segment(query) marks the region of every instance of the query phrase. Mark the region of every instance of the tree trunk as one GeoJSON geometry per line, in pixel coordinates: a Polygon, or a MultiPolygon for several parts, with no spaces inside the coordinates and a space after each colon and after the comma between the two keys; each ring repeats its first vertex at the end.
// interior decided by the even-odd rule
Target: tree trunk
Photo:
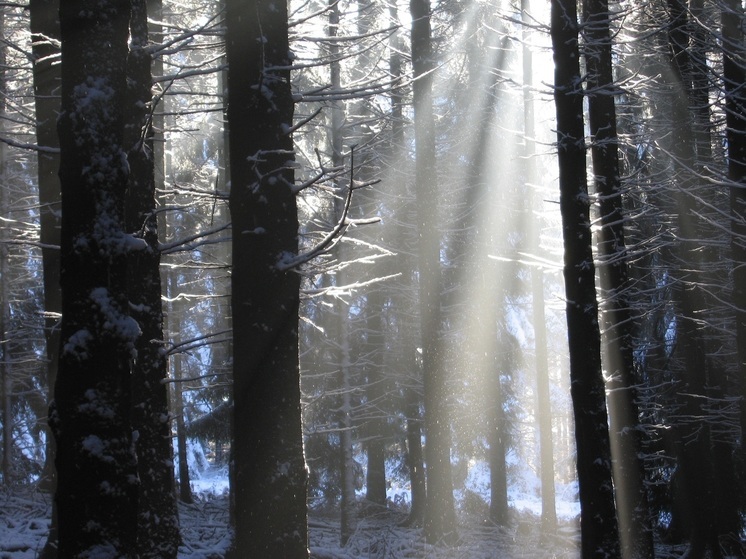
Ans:
{"type": "Polygon", "coordinates": [[[178,467],[178,499],[183,503],[190,504],[194,502],[191,486],[189,467],[189,463],[186,428],[184,418],[184,400],[183,398],[181,366],[177,364],[174,369],[174,408],[177,445],[178,467]]]}
{"type": "MultiPolygon", "coordinates": [[[[2,462],[0,468],[4,488],[10,488],[13,481],[13,426],[14,422],[12,406],[13,381],[11,369],[10,356],[11,346],[9,290],[10,286],[8,279],[8,247],[4,238],[0,244],[0,356],[0,408],[2,412],[2,462]]],[[[4,185],[6,180],[6,161],[7,155],[5,146],[0,146],[0,180],[2,184],[0,188],[0,214],[4,220],[9,208],[8,192],[4,185]]],[[[0,48],[0,118],[5,119],[7,93],[6,74],[7,60],[5,43],[0,48]]],[[[0,8],[0,36],[5,36],[5,16],[4,9],[0,8]]],[[[4,131],[4,123],[0,119],[0,131],[4,131]]]]}
{"type": "Polygon", "coordinates": [[[131,426],[130,365],[140,328],[127,313],[126,262],[129,250],[142,250],[142,245],[124,232],[124,195],[128,180],[123,141],[128,28],[130,12],[129,2],[118,0],[70,0],[61,5],[62,107],[58,123],[61,152],[60,174],[62,193],[61,269],[62,309],[63,313],[59,373],[50,421],[57,441],[59,556],[72,559],[99,556],[134,557],[137,525],[137,473],[131,426]]]}
{"type": "Polygon", "coordinates": [[[301,418],[298,350],[299,274],[284,266],[298,253],[298,220],[294,187],[292,127],[294,109],[290,80],[291,54],[289,50],[287,5],[269,0],[227,0],[226,5],[226,42],[228,67],[228,109],[231,181],[230,204],[233,233],[232,295],[234,367],[233,380],[234,407],[232,448],[234,473],[235,533],[230,556],[238,559],[252,556],[294,558],[308,558],[306,509],[307,473],[304,458],[301,418]]]}
{"type": "Polygon", "coordinates": [[[644,468],[641,458],[641,433],[639,426],[636,383],[633,372],[634,365],[628,278],[621,185],[618,160],[618,140],[617,133],[608,0],[584,0],[584,55],[587,72],[587,89],[592,160],[596,192],[599,196],[601,227],[598,244],[600,285],[602,294],[602,321],[608,382],[608,400],[615,490],[623,557],[631,559],[652,559],[654,552],[644,468]]]}
{"type": "MultiPolygon", "coordinates": [[[[423,458],[422,437],[422,421],[420,413],[420,400],[413,388],[405,388],[407,451],[407,464],[410,475],[411,503],[410,514],[403,524],[405,526],[422,526],[425,516],[425,509],[427,505],[426,480],[423,458]]],[[[414,358],[410,361],[414,366],[414,358]]]]}
{"type": "Polygon", "coordinates": [[[351,396],[352,387],[350,380],[351,369],[347,309],[346,304],[342,303],[338,306],[340,323],[339,328],[340,347],[339,380],[340,397],[339,424],[341,486],[340,517],[340,543],[342,547],[346,546],[355,529],[355,493],[352,424],[351,411],[352,407],[351,396]]]}
{"type": "MultiPolygon", "coordinates": [[[[349,329],[349,307],[345,301],[337,299],[334,304],[336,323],[334,327],[333,341],[336,345],[334,352],[338,369],[339,407],[338,411],[339,463],[341,483],[340,492],[340,546],[345,547],[355,528],[355,501],[351,390],[350,334],[349,329]]],[[[339,59],[339,45],[334,39],[337,35],[340,22],[339,1],[331,0],[329,6],[328,35],[331,39],[328,48],[330,61],[330,83],[332,92],[341,92],[341,67],[339,59]]],[[[331,115],[328,134],[332,152],[331,156],[332,168],[341,169],[344,164],[343,148],[345,119],[344,107],[340,100],[332,100],[330,109],[331,115]]],[[[344,202],[347,198],[343,182],[335,178],[333,182],[335,193],[333,223],[343,218],[344,202]]],[[[334,275],[334,281],[338,287],[344,284],[345,272],[340,268],[334,275]]],[[[344,253],[342,245],[338,243],[334,250],[338,262],[344,262],[344,253]]]]}
{"type": "MultiPolygon", "coordinates": [[[[60,209],[59,154],[54,152],[59,146],[57,131],[57,116],[60,106],[60,65],[54,62],[59,52],[59,11],[58,0],[29,0],[29,13],[33,60],[33,80],[37,145],[51,149],[38,152],[37,170],[40,211],[40,232],[44,293],[46,356],[48,401],[52,402],[57,375],[60,346],[60,323],[61,307],[60,284],[60,209]]],[[[40,488],[54,494],[56,489],[55,440],[47,420],[46,455],[40,488]]],[[[40,555],[41,559],[54,559],[57,555],[57,503],[53,501],[50,531],[44,548],[40,555]]]]}
{"type": "MultiPolygon", "coordinates": [[[[728,177],[730,181],[731,249],[733,259],[732,294],[736,317],[736,336],[738,376],[741,390],[740,421],[741,432],[746,434],[746,95],[743,90],[743,85],[746,81],[746,72],[743,65],[743,57],[746,52],[741,26],[744,18],[744,13],[740,3],[735,0],[727,0],[723,6],[721,18],[723,31],[723,78],[726,95],[726,114],[728,157],[728,177]]],[[[742,435],[739,456],[741,469],[746,468],[746,445],[742,435]]]]}
{"type": "MultiPolygon", "coordinates": [[[[189,505],[194,501],[192,493],[188,462],[186,429],[184,419],[184,404],[182,380],[183,376],[183,357],[177,353],[171,357],[171,370],[173,383],[172,387],[171,410],[175,425],[178,463],[178,500],[189,505]]],[[[168,316],[169,330],[173,333],[182,331],[182,319],[185,309],[178,308],[180,304],[178,289],[179,270],[170,267],[167,278],[167,290],[169,303],[168,316]]]]}
{"type": "Polygon", "coordinates": [[[416,169],[417,226],[419,238],[419,292],[425,412],[427,503],[425,511],[424,528],[426,540],[430,543],[442,542],[450,544],[456,542],[457,535],[450,461],[451,427],[446,404],[447,388],[445,384],[440,327],[440,241],[437,226],[437,191],[434,123],[432,101],[432,72],[434,68],[431,39],[430,5],[428,0],[410,0],[410,10],[412,21],[412,62],[414,75],[413,94],[415,117],[415,147],[416,169]]]}
{"type": "MultiPolygon", "coordinates": [[[[59,37],[59,11],[58,0],[29,0],[29,11],[33,61],[33,79],[37,144],[44,149],[38,153],[38,183],[40,210],[40,235],[44,289],[45,331],[47,367],[47,387],[50,401],[52,400],[57,371],[60,338],[59,317],[61,311],[60,288],[60,213],[59,154],[54,152],[59,146],[56,123],[59,110],[60,65],[55,63],[55,58],[59,53],[59,47],[55,42],[59,37]]],[[[56,472],[54,468],[54,438],[47,427],[47,444],[44,470],[42,474],[41,488],[53,493],[56,485],[56,472]]],[[[53,515],[49,541],[53,541],[55,519],[53,515]]]]}
{"type": "Polygon", "coordinates": [[[555,86],[554,95],[556,109],[560,195],[564,248],[564,272],[570,365],[571,393],[575,423],[579,493],[581,509],[581,555],[583,559],[617,557],[620,553],[611,472],[611,459],[604,383],[601,369],[600,336],[595,288],[595,273],[591,247],[590,214],[587,187],[584,136],[583,102],[579,62],[577,10],[575,0],[551,0],[551,35],[555,67],[555,86]]]}
{"type": "MultiPolygon", "coordinates": [[[[554,533],[557,524],[554,476],[554,462],[550,384],[548,365],[543,268],[533,265],[530,270],[531,282],[532,312],[534,333],[536,377],[536,407],[538,414],[538,424],[542,511],[541,522],[542,532],[546,534],[554,533]]],[[[529,225],[529,252],[539,255],[540,245],[541,218],[533,211],[538,198],[533,191],[537,184],[536,175],[536,167],[533,163],[535,152],[535,135],[533,85],[533,55],[530,40],[531,27],[529,24],[532,18],[530,0],[522,0],[521,7],[524,30],[522,54],[523,74],[524,126],[524,155],[526,180],[531,190],[527,198],[526,212],[529,225]]]]}
{"type": "Polygon", "coordinates": [[[384,432],[386,425],[383,406],[385,398],[384,386],[383,355],[386,350],[383,332],[384,325],[382,316],[385,300],[381,285],[372,285],[367,297],[367,351],[370,363],[367,367],[366,384],[365,392],[368,406],[367,414],[371,416],[366,422],[365,434],[367,439],[366,446],[367,456],[366,499],[371,503],[385,507],[387,503],[384,432]]]}
{"type": "Polygon", "coordinates": [[[131,46],[128,64],[128,117],[125,129],[125,144],[128,150],[128,161],[130,172],[126,203],[127,230],[147,244],[147,248],[131,253],[128,265],[128,295],[130,308],[142,332],[136,343],[137,358],[132,368],[133,402],[132,423],[137,436],[135,443],[138,459],[138,473],[140,481],[137,546],[140,558],[167,559],[176,558],[180,541],[178,518],[174,493],[173,460],[167,386],[163,381],[167,378],[167,360],[163,332],[163,318],[161,298],[160,258],[158,243],[158,227],[155,200],[155,169],[153,155],[152,127],[149,120],[152,107],[151,76],[151,57],[147,51],[149,41],[146,0],[133,0],[130,27],[131,46]]]}
{"type": "Polygon", "coordinates": [[[512,378],[512,362],[514,358],[511,336],[504,332],[500,340],[498,316],[503,311],[497,308],[505,299],[501,299],[488,305],[491,311],[486,316],[488,337],[487,356],[483,378],[485,379],[490,394],[488,404],[488,434],[490,474],[490,502],[489,517],[492,522],[500,526],[507,526],[509,521],[509,510],[506,456],[508,448],[508,423],[505,416],[505,398],[501,378],[504,373],[512,378]]]}
{"type": "Polygon", "coordinates": [[[715,554],[720,554],[721,543],[738,540],[740,529],[740,512],[726,481],[733,478],[731,453],[722,447],[729,444],[712,433],[711,424],[715,420],[709,410],[722,396],[725,378],[716,360],[715,331],[708,323],[712,301],[708,289],[703,288],[711,279],[712,269],[715,265],[710,240],[716,233],[700,216],[710,202],[711,188],[709,184],[702,185],[704,170],[711,163],[709,142],[695,132],[698,120],[702,120],[701,93],[695,90],[709,79],[704,66],[698,59],[699,46],[694,42],[700,22],[694,18],[698,7],[679,0],[669,0],[669,40],[670,60],[675,79],[670,96],[673,118],[671,140],[674,173],[676,225],[679,240],[673,256],[681,263],[675,270],[674,292],[677,297],[677,335],[676,354],[683,362],[683,382],[678,394],[682,411],[675,428],[678,471],[680,478],[678,498],[690,540],[689,559],[704,557],[708,548],[715,554]]]}

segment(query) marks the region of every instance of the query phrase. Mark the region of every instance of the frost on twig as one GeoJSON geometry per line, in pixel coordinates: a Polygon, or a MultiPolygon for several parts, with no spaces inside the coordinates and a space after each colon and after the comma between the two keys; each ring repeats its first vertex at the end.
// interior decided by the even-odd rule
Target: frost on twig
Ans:
{"type": "Polygon", "coordinates": [[[334,227],[325,235],[323,239],[308,251],[298,254],[284,253],[280,255],[276,266],[279,271],[286,271],[292,269],[296,269],[323,254],[332,250],[343,237],[350,226],[376,223],[380,221],[378,217],[354,219],[348,218],[354,191],[376,184],[381,181],[376,180],[356,185],[353,177],[354,171],[354,152],[355,146],[352,146],[350,152],[351,159],[350,168],[350,180],[340,218],[334,227]]]}

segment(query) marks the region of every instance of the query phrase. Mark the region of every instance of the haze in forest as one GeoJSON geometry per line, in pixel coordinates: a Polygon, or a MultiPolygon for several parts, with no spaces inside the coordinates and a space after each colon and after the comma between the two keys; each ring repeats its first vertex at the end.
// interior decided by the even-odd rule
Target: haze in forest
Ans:
{"type": "Polygon", "coordinates": [[[746,141],[743,4],[730,0],[553,0],[549,4],[524,0],[314,0],[304,1],[32,0],[0,6],[0,481],[0,557],[242,558],[411,557],[622,557],[626,559],[743,557],[746,402],[746,246],[744,224],[746,141]]]}

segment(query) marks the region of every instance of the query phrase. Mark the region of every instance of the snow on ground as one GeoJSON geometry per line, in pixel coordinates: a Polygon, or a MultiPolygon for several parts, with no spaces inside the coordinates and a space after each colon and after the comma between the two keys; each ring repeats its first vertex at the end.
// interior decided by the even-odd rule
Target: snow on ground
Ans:
{"type": "MultiPolygon", "coordinates": [[[[475,464],[459,497],[459,540],[456,546],[446,548],[426,544],[419,529],[399,527],[399,523],[406,517],[401,507],[393,506],[386,510],[369,508],[361,513],[351,539],[345,548],[339,547],[339,518],[336,514],[327,515],[312,511],[309,521],[311,559],[407,559],[411,558],[446,559],[534,559],[538,557],[549,559],[574,559],[578,557],[577,503],[573,487],[558,487],[557,497],[560,525],[555,535],[542,537],[539,528],[540,503],[531,486],[512,488],[510,495],[512,520],[508,529],[484,523],[484,500],[465,497],[467,491],[479,495],[485,490],[483,471],[475,464]]],[[[196,500],[192,505],[179,504],[183,541],[178,559],[222,559],[229,543],[228,528],[228,490],[225,471],[208,470],[192,483],[196,500]]],[[[14,492],[0,490],[0,559],[36,559],[45,542],[49,527],[51,510],[51,496],[30,489],[14,492]]],[[[684,549],[660,546],[656,557],[661,559],[680,556],[684,549]]],[[[394,488],[394,493],[406,499],[406,487],[394,488]]]]}

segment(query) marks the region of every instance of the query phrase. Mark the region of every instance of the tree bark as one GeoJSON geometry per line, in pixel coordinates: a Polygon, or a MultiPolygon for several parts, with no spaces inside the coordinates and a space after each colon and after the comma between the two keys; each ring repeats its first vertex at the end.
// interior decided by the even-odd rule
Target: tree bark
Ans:
{"type": "Polygon", "coordinates": [[[434,123],[432,101],[432,72],[434,68],[431,39],[430,5],[428,0],[410,0],[412,24],[412,62],[414,75],[413,94],[415,117],[416,196],[417,204],[417,225],[419,240],[419,293],[425,412],[427,503],[423,528],[428,543],[442,542],[450,544],[455,542],[457,536],[450,461],[451,427],[446,404],[447,389],[445,385],[440,327],[440,286],[439,233],[437,229],[437,191],[434,123]]]}
{"type": "Polygon", "coordinates": [[[633,371],[634,364],[629,295],[630,285],[628,277],[620,174],[619,170],[615,99],[608,0],[584,0],[584,55],[587,72],[586,90],[588,99],[592,162],[595,186],[598,195],[601,224],[598,245],[600,286],[602,294],[602,324],[608,380],[607,384],[615,491],[623,557],[631,559],[651,559],[654,555],[653,541],[643,463],[640,458],[641,444],[636,384],[633,371]]]}
{"type": "Polygon", "coordinates": [[[228,67],[228,107],[231,183],[229,203],[233,230],[232,294],[234,366],[233,381],[234,404],[232,456],[234,472],[235,532],[230,556],[238,559],[256,555],[291,559],[308,557],[306,501],[307,479],[302,437],[298,351],[299,274],[284,266],[298,253],[298,226],[293,169],[294,151],[290,131],[294,111],[289,68],[292,61],[288,43],[288,16],[286,3],[269,0],[227,0],[226,5],[226,42],[228,67]]]}
{"type": "Polygon", "coordinates": [[[668,47],[674,80],[669,98],[673,115],[671,145],[676,223],[678,238],[673,255],[678,264],[673,273],[677,306],[676,353],[683,365],[682,383],[677,395],[682,412],[673,428],[679,480],[674,497],[682,514],[681,518],[689,535],[690,546],[687,552],[689,559],[704,557],[708,548],[717,555],[726,541],[737,541],[741,523],[737,504],[728,488],[733,472],[728,443],[712,433],[711,425],[715,420],[708,409],[722,397],[725,376],[716,362],[714,332],[708,321],[712,299],[704,287],[710,278],[711,269],[715,264],[709,239],[716,234],[700,216],[709,202],[712,188],[702,181],[703,170],[711,163],[709,142],[696,133],[696,123],[702,119],[701,94],[695,89],[707,80],[706,69],[697,58],[698,45],[694,43],[700,22],[693,17],[697,9],[696,2],[691,5],[682,0],[669,0],[668,47]]]}
{"type": "MultiPolygon", "coordinates": [[[[58,0],[29,0],[29,11],[33,61],[33,80],[37,144],[46,149],[38,153],[38,183],[40,210],[40,235],[44,289],[45,331],[47,367],[47,387],[50,401],[52,400],[57,371],[60,338],[59,317],[61,311],[60,288],[60,211],[59,154],[54,152],[59,146],[56,123],[59,110],[60,65],[55,63],[55,58],[59,53],[59,13],[58,0]]],[[[54,438],[47,428],[47,447],[41,487],[53,494],[56,484],[56,472],[54,468],[54,438]]],[[[50,541],[54,539],[55,525],[54,513],[50,541]]]]}
{"type": "Polygon", "coordinates": [[[150,121],[153,99],[152,92],[151,57],[146,49],[149,41],[146,0],[131,0],[132,10],[130,24],[131,45],[128,63],[128,116],[125,128],[125,137],[130,173],[126,201],[127,230],[147,244],[146,248],[131,253],[128,263],[128,296],[130,309],[142,332],[136,343],[137,356],[132,369],[132,424],[137,436],[135,443],[138,460],[138,475],[140,480],[137,547],[140,559],[176,559],[180,540],[178,517],[174,492],[173,460],[167,386],[164,381],[167,377],[167,359],[163,331],[158,227],[155,200],[156,190],[153,151],[153,131],[150,121]]]}
{"type": "Polygon", "coordinates": [[[617,557],[620,553],[611,471],[611,459],[604,383],[601,370],[600,336],[595,288],[595,272],[591,247],[590,214],[587,186],[582,90],[579,63],[577,10],[575,0],[551,0],[551,34],[555,71],[554,97],[556,106],[560,195],[564,249],[564,272],[570,365],[571,393],[575,423],[579,493],[581,509],[581,555],[583,559],[617,557]]]}
{"type": "MultiPolygon", "coordinates": [[[[738,370],[741,391],[740,414],[741,433],[746,433],[746,95],[743,90],[743,85],[746,81],[746,71],[743,65],[743,57],[746,52],[741,25],[745,16],[741,4],[734,0],[727,0],[722,9],[721,17],[723,32],[723,79],[726,96],[726,134],[728,150],[728,177],[730,181],[731,249],[733,259],[732,296],[736,318],[736,339],[738,370]]],[[[746,468],[746,447],[742,434],[739,452],[741,468],[746,468]]]]}
{"type": "Polygon", "coordinates": [[[128,28],[131,6],[124,0],[70,0],[61,5],[62,107],[58,123],[61,152],[60,176],[62,193],[61,256],[62,323],[59,374],[50,420],[56,438],[58,483],[56,495],[59,525],[59,556],[73,559],[97,556],[134,557],[137,523],[137,474],[131,424],[130,366],[139,329],[136,322],[127,314],[126,263],[129,251],[143,247],[124,231],[124,196],[128,178],[123,141],[128,28]]]}
{"type": "MultiPolygon", "coordinates": [[[[557,524],[555,487],[554,482],[554,461],[549,371],[548,366],[543,268],[533,265],[530,270],[531,282],[532,314],[534,333],[536,380],[536,401],[538,416],[540,471],[542,507],[541,526],[544,533],[554,533],[557,524]]],[[[533,163],[535,152],[535,135],[533,85],[533,55],[530,43],[530,22],[532,18],[530,0],[521,0],[522,21],[525,23],[522,49],[524,118],[524,149],[525,173],[530,192],[527,198],[526,214],[529,221],[529,251],[538,255],[540,247],[541,218],[534,212],[537,197],[533,190],[536,186],[536,167],[533,163]]]]}

